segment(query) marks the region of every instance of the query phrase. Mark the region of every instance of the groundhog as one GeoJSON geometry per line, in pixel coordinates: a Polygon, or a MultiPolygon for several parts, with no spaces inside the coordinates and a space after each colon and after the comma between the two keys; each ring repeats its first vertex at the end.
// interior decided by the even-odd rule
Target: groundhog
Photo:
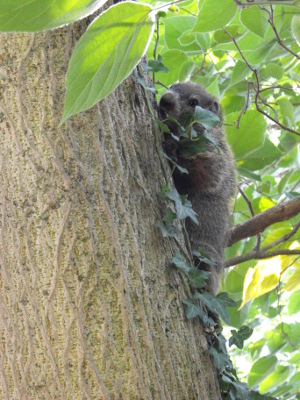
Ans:
{"type": "MultiPolygon", "coordinates": [[[[208,284],[214,294],[218,292],[223,269],[224,252],[230,221],[230,210],[231,200],[234,194],[236,186],[235,177],[235,170],[232,152],[227,142],[222,126],[222,119],[220,107],[216,99],[205,91],[200,85],[189,83],[176,83],[161,97],[159,105],[160,120],[163,120],[173,134],[179,136],[178,125],[167,119],[167,115],[177,120],[186,115],[193,115],[196,105],[209,110],[219,116],[220,120],[208,133],[212,139],[205,141],[205,148],[200,152],[189,157],[184,157],[180,151],[181,140],[178,141],[167,132],[164,136],[164,148],[167,155],[178,165],[186,169],[188,173],[183,173],[176,167],[173,172],[174,184],[180,195],[187,195],[199,220],[199,226],[188,218],[185,223],[193,252],[200,248],[215,264],[204,264],[195,258],[195,262],[199,268],[209,270],[211,273],[208,284]]],[[[192,126],[199,136],[205,132],[205,128],[198,123],[192,126]]]]}

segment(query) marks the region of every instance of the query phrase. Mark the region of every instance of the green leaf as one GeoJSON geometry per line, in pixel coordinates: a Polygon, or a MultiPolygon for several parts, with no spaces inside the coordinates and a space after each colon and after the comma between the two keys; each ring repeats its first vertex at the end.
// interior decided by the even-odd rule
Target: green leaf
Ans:
{"type": "Polygon", "coordinates": [[[180,234],[180,233],[179,229],[172,224],[170,223],[159,223],[161,224],[157,224],[157,226],[160,230],[164,238],[165,237],[171,237],[178,238],[180,234]]]}
{"type": "Polygon", "coordinates": [[[36,0],[9,0],[0,2],[0,32],[34,32],[56,28],[76,21],[85,17],[93,13],[104,5],[107,0],[83,0],[79,1],[69,0],[50,0],[46,1],[36,0]]]}
{"type": "Polygon", "coordinates": [[[294,292],[290,297],[288,305],[288,311],[289,315],[292,315],[298,313],[300,309],[300,291],[296,291],[298,292],[294,292]]]}
{"type": "Polygon", "coordinates": [[[278,104],[279,104],[282,115],[286,117],[289,122],[293,123],[294,117],[293,118],[294,108],[290,101],[286,98],[283,98],[278,100],[278,104]]]}
{"type": "Polygon", "coordinates": [[[257,263],[256,267],[252,269],[249,269],[246,275],[244,283],[243,296],[243,301],[241,307],[248,301],[256,298],[274,289],[278,285],[280,277],[281,271],[281,263],[280,258],[275,258],[266,260],[257,263]]]}
{"type": "Polygon", "coordinates": [[[270,331],[270,336],[267,331],[264,335],[266,339],[268,339],[266,343],[268,348],[269,349],[271,354],[275,354],[282,348],[287,345],[287,343],[286,338],[282,332],[281,326],[279,326],[274,330],[270,331]]]}
{"type": "Polygon", "coordinates": [[[214,296],[213,294],[207,293],[196,293],[194,296],[195,299],[199,299],[213,312],[219,314],[224,321],[228,324],[230,324],[230,321],[227,310],[226,311],[226,306],[232,307],[235,306],[235,302],[234,302],[223,294],[223,296],[217,295],[219,296],[214,296]]]}
{"type": "Polygon", "coordinates": [[[186,262],[184,257],[178,252],[176,252],[170,262],[171,264],[179,270],[183,272],[188,273],[190,272],[191,268],[186,262]]]}
{"type": "Polygon", "coordinates": [[[232,336],[229,339],[229,347],[233,346],[231,345],[235,345],[240,349],[242,349],[244,345],[244,341],[248,339],[252,334],[253,333],[253,329],[248,327],[249,326],[243,326],[238,330],[240,331],[232,330],[231,331],[232,336]]]}
{"type": "Polygon", "coordinates": [[[201,124],[205,128],[209,130],[216,126],[220,121],[220,118],[214,113],[207,109],[203,109],[202,107],[198,106],[195,107],[194,121],[201,124]]]}
{"type": "Polygon", "coordinates": [[[284,69],[279,65],[275,63],[267,63],[266,66],[265,71],[263,71],[263,76],[265,79],[274,78],[278,80],[282,79],[284,71],[284,69]]]}
{"type": "Polygon", "coordinates": [[[199,222],[197,218],[197,214],[195,212],[192,208],[191,202],[184,197],[186,196],[180,196],[174,186],[172,190],[165,193],[165,196],[174,202],[176,211],[177,218],[180,219],[184,219],[188,217],[190,217],[194,223],[199,224],[199,222]]]}
{"type": "Polygon", "coordinates": [[[193,30],[195,32],[210,32],[226,26],[233,18],[237,12],[237,8],[235,4],[232,0],[203,0],[200,5],[197,22],[193,30]]]}
{"type": "Polygon", "coordinates": [[[202,319],[205,317],[205,313],[204,312],[199,306],[195,304],[191,301],[188,299],[186,299],[181,301],[187,306],[186,309],[186,316],[189,320],[198,316],[202,319]]]}
{"type": "Polygon", "coordinates": [[[291,28],[293,36],[294,36],[298,43],[299,46],[300,44],[300,15],[294,15],[294,16],[291,23],[291,28]]]}
{"type": "Polygon", "coordinates": [[[290,275],[289,278],[285,284],[283,288],[283,290],[288,291],[295,291],[300,289],[300,270],[298,269],[290,275]]]}
{"type": "Polygon", "coordinates": [[[176,220],[176,213],[175,213],[169,208],[167,208],[163,218],[163,221],[171,223],[175,220],[176,220]]]}
{"type": "Polygon", "coordinates": [[[237,167],[237,172],[241,175],[248,178],[255,180],[260,181],[262,180],[260,175],[254,173],[250,171],[245,168],[241,167],[237,167]]]}
{"type": "Polygon", "coordinates": [[[160,72],[156,73],[156,79],[162,82],[165,86],[169,86],[178,80],[182,66],[188,61],[188,56],[183,52],[179,50],[170,50],[161,54],[164,59],[164,65],[171,71],[167,74],[160,72]]]}
{"type": "Polygon", "coordinates": [[[262,114],[254,110],[250,110],[241,118],[238,130],[235,126],[228,126],[236,122],[237,118],[239,117],[239,113],[234,113],[227,116],[226,121],[226,130],[228,141],[232,148],[236,158],[238,160],[245,158],[263,145],[265,139],[265,135],[267,124],[265,119],[262,114]]]}
{"type": "Polygon", "coordinates": [[[226,368],[232,368],[232,364],[228,355],[217,351],[215,348],[211,347],[212,348],[209,348],[208,352],[213,358],[216,365],[217,369],[221,371],[225,369],[226,368]]]}
{"type": "Polygon", "coordinates": [[[240,160],[237,165],[242,168],[247,169],[251,171],[256,171],[265,167],[271,164],[275,161],[279,159],[282,154],[276,146],[267,138],[266,138],[263,145],[259,148],[255,150],[250,154],[246,155],[246,157],[240,160]]]}
{"type": "Polygon", "coordinates": [[[206,271],[200,270],[197,268],[191,268],[189,271],[188,275],[189,275],[191,286],[199,289],[204,287],[205,285],[206,287],[206,281],[209,277],[211,274],[210,272],[206,271]]]}
{"type": "Polygon", "coordinates": [[[62,122],[72,115],[91,107],[113,91],[132,71],[146,51],[153,32],[154,25],[151,6],[130,2],[124,2],[111,7],[94,20],[77,44],[71,58],[66,80],[66,92],[65,107],[62,122]]]}
{"type": "Polygon", "coordinates": [[[263,357],[262,357],[253,364],[248,377],[248,384],[251,388],[252,387],[263,381],[276,367],[277,363],[277,358],[274,356],[265,356],[263,357]]]}
{"type": "Polygon", "coordinates": [[[260,390],[263,394],[273,388],[277,388],[280,384],[286,381],[289,376],[290,372],[290,367],[288,366],[279,365],[276,370],[265,379],[260,385],[260,390]]]}
{"type": "Polygon", "coordinates": [[[231,85],[234,85],[239,82],[242,81],[252,73],[252,72],[246,64],[242,61],[238,61],[234,67],[233,69],[231,81],[231,85]]]}
{"type": "Polygon", "coordinates": [[[164,23],[165,27],[165,41],[169,50],[174,49],[179,50],[185,52],[194,52],[201,51],[201,46],[196,42],[196,38],[191,39],[191,30],[194,26],[196,22],[196,18],[192,16],[176,16],[165,19],[164,23]],[[189,34],[189,40],[192,40],[192,43],[182,43],[187,40],[184,34],[189,34]]]}
{"type": "MultiPolygon", "coordinates": [[[[232,42],[232,40],[230,36],[222,29],[221,29],[214,32],[214,38],[217,43],[225,43],[232,42]]],[[[242,34],[244,29],[241,25],[230,25],[226,27],[226,29],[230,34],[236,38],[242,34]]]]}
{"type": "Polygon", "coordinates": [[[170,71],[163,63],[164,59],[159,55],[157,60],[149,60],[146,69],[148,71],[159,72],[159,71],[167,73],[170,71]]]}
{"type": "Polygon", "coordinates": [[[245,27],[251,31],[255,34],[263,38],[264,37],[269,25],[267,17],[267,13],[261,10],[256,6],[251,6],[253,7],[246,8],[242,10],[241,11],[240,18],[241,16],[241,21],[245,27]]]}
{"type": "Polygon", "coordinates": [[[201,136],[196,140],[183,140],[179,142],[179,149],[180,153],[183,157],[188,159],[189,158],[193,157],[194,155],[202,152],[205,151],[206,147],[207,139],[202,136],[201,136]]]}

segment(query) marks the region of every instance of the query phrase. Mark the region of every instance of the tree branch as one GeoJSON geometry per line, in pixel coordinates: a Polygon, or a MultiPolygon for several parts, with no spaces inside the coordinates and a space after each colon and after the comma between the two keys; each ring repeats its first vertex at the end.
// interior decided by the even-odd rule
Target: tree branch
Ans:
{"type": "Polygon", "coordinates": [[[262,250],[255,250],[243,255],[232,258],[226,261],[224,265],[225,268],[232,266],[251,260],[255,259],[256,260],[265,259],[281,255],[285,255],[289,256],[296,255],[300,255],[300,250],[287,250],[281,249],[283,250],[275,250],[271,252],[266,252],[262,250]]]}
{"type": "Polygon", "coordinates": [[[228,237],[228,241],[227,246],[230,246],[239,241],[248,237],[254,236],[264,231],[268,227],[273,224],[277,222],[281,222],[289,219],[297,215],[300,211],[300,195],[299,197],[284,203],[271,208],[252,218],[247,221],[232,228],[229,232],[228,237]]]}

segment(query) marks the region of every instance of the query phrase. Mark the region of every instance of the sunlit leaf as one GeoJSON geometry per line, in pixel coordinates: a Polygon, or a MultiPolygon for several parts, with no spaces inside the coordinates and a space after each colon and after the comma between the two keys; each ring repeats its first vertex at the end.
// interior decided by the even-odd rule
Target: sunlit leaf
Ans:
{"type": "Polygon", "coordinates": [[[260,385],[260,389],[261,393],[265,393],[271,389],[272,388],[277,388],[281,383],[285,382],[288,377],[290,373],[290,366],[287,366],[279,365],[276,370],[267,377],[260,385]]]}
{"type": "Polygon", "coordinates": [[[262,357],[257,361],[253,364],[248,377],[248,384],[251,388],[259,383],[275,369],[277,364],[277,358],[274,356],[264,356],[266,357],[262,357]]]}
{"type": "Polygon", "coordinates": [[[66,94],[65,107],[62,122],[72,115],[89,108],[113,91],[131,72],[147,49],[154,27],[151,6],[130,2],[124,2],[111,7],[97,18],[89,27],[76,46],[70,61],[66,82],[66,94]]]}
{"type": "Polygon", "coordinates": [[[244,25],[244,26],[257,35],[263,38],[269,25],[267,13],[266,13],[257,6],[253,6],[253,7],[246,8],[241,11],[241,21],[244,25]]]}
{"type": "Polygon", "coordinates": [[[230,0],[201,0],[196,26],[194,27],[194,31],[205,32],[210,32],[226,26],[233,18],[237,12],[237,8],[234,2],[230,0]]]}
{"type": "Polygon", "coordinates": [[[201,52],[201,48],[196,41],[196,37],[191,37],[191,30],[194,26],[196,22],[196,18],[192,16],[176,16],[168,18],[164,21],[165,29],[165,36],[166,44],[169,49],[174,49],[184,51],[186,52],[191,51],[196,52],[197,50],[201,52]],[[187,34],[189,34],[189,40],[187,40],[187,34]]]}
{"type": "Polygon", "coordinates": [[[159,81],[163,82],[164,85],[169,86],[178,80],[178,76],[182,67],[188,60],[188,59],[187,55],[183,52],[179,50],[170,50],[161,54],[162,58],[164,58],[164,64],[170,71],[168,74],[160,72],[156,73],[156,77],[159,81]]]}
{"type": "MultiPolygon", "coordinates": [[[[297,291],[292,294],[289,299],[288,310],[289,315],[292,315],[298,313],[300,309],[300,291],[297,291]]],[[[296,271],[299,272],[300,274],[300,271],[296,271]]],[[[299,285],[300,287],[300,282],[299,285]]],[[[299,279],[299,276],[298,277],[299,279]]]]}
{"type": "Polygon", "coordinates": [[[290,232],[292,229],[292,227],[283,226],[270,232],[266,238],[263,242],[263,246],[266,246],[270,244],[279,239],[290,232]]]}
{"type": "Polygon", "coordinates": [[[292,18],[291,28],[293,35],[297,41],[300,46],[300,15],[294,15],[293,20],[292,18]]]}
{"type": "Polygon", "coordinates": [[[235,156],[237,160],[243,159],[263,145],[265,138],[265,133],[267,124],[264,118],[261,114],[256,111],[249,110],[241,119],[238,130],[235,126],[230,126],[236,122],[240,114],[236,113],[227,116],[226,121],[226,131],[228,140],[234,152],[235,156]]]}
{"type": "Polygon", "coordinates": [[[249,269],[247,274],[245,278],[243,292],[243,300],[242,304],[240,308],[244,306],[247,301],[254,299],[274,289],[278,285],[281,271],[281,261],[280,257],[276,257],[271,259],[263,260],[258,263],[255,268],[249,269]]]}
{"type": "Polygon", "coordinates": [[[49,0],[45,1],[37,0],[10,0],[6,1],[0,1],[0,31],[5,32],[15,31],[28,32],[32,32],[46,30],[56,28],[73,22],[83,18],[93,13],[105,4],[107,0],[83,0],[79,1],[69,0],[49,0]]]}
{"type": "MultiPolygon", "coordinates": [[[[288,291],[292,292],[300,289],[300,269],[298,269],[290,275],[287,281],[284,285],[282,289],[286,291],[288,291]]],[[[298,308],[298,312],[300,309],[300,308],[298,308]]]]}

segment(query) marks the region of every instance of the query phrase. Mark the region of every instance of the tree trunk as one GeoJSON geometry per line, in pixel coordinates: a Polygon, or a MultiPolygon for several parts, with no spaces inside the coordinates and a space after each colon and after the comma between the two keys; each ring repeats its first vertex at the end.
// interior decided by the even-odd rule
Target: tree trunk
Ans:
{"type": "Polygon", "coordinates": [[[130,399],[180,399],[221,399],[214,364],[206,353],[207,345],[199,320],[186,320],[181,300],[186,297],[182,277],[166,266],[175,250],[175,243],[162,237],[156,226],[161,214],[158,193],[163,182],[161,168],[156,151],[152,124],[145,103],[142,89],[134,78],[129,78],[113,94],[89,111],[75,116],[59,127],[63,104],[65,75],[71,52],[86,24],[83,20],[79,25],[37,35],[21,34],[1,34],[1,84],[0,121],[1,125],[0,170],[1,199],[0,276],[0,399],[130,399]]]}

